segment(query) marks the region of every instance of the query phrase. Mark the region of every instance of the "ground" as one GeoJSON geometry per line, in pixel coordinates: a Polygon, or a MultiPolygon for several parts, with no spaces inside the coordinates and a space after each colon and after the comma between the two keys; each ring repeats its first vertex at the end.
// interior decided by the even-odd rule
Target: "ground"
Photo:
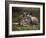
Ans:
{"type": "Polygon", "coordinates": [[[13,31],[19,31],[30,30],[40,30],[40,25],[13,25],[12,30],[13,31]]]}

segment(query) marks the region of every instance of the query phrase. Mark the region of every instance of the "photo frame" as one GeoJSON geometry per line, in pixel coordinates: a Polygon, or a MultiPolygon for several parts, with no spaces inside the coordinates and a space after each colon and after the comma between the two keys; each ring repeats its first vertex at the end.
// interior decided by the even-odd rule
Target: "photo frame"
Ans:
{"type": "Polygon", "coordinates": [[[5,35],[6,37],[38,36],[38,35],[45,35],[45,3],[41,3],[41,2],[23,2],[23,1],[20,2],[20,1],[5,1],[5,35]],[[31,18],[31,16],[33,17],[31,18]],[[31,25],[32,23],[33,25],[31,25]],[[20,19],[20,18],[22,18],[20,19]],[[39,24],[37,25],[37,24],[39,24]],[[29,18],[28,17],[29,17],[29,18]],[[28,19],[27,18],[28,18],[28,19]],[[38,19],[37,19],[38,18],[38,19]],[[36,19],[36,20],[35,19],[36,19]],[[17,21],[18,20],[18,21],[17,21]],[[33,21],[32,20],[33,20],[33,21]],[[16,25],[17,24],[17,25],[16,25]],[[19,25],[18,24],[19,24],[19,25]]]}

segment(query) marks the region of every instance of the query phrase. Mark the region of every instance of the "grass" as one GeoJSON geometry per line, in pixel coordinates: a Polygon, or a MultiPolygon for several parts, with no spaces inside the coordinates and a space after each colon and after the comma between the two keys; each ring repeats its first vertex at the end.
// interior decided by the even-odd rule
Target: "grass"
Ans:
{"type": "Polygon", "coordinates": [[[30,30],[40,30],[40,24],[36,25],[17,25],[13,24],[12,27],[12,31],[19,31],[30,30]]]}

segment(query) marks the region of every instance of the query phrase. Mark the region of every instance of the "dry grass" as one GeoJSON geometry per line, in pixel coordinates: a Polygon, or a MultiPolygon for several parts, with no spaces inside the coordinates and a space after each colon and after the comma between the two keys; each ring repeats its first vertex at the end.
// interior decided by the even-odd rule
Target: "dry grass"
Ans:
{"type": "Polygon", "coordinates": [[[12,25],[12,31],[19,31],[30,30],[40,30],[40,25],[12,25]]]}

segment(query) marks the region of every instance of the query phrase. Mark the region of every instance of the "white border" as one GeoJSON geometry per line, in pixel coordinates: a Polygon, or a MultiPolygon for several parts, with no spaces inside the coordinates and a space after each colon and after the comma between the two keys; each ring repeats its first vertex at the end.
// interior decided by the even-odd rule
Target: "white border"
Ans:
{"type": "Polygon", "coordinates": [[[9,35],[16,35],[27,34],[34,34],[39,33],[43,33],[43,6],[41,5],[30,5],[26,4],[28,5],[22,4],[9,4],[9,35]],[[26,31],[12,31],[12,7],[29,7],[40,8],[40,30],[36,30],[26,31]]]}

